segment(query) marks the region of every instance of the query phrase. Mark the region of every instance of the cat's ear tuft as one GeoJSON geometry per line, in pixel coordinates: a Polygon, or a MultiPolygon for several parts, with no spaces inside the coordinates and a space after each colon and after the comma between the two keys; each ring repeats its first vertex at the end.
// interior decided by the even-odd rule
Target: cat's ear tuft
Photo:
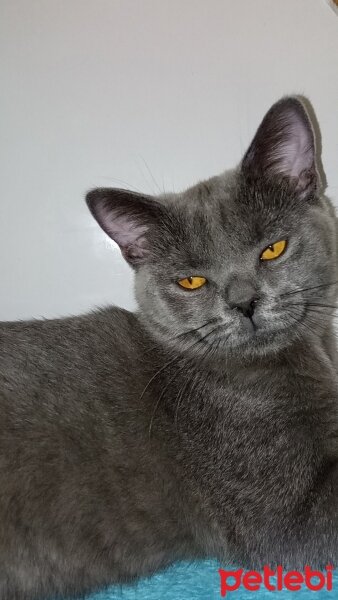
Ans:
{"type": "Polygon", "coordinates": [[[310,195],[316,191],[319,181],[316,165],[316,152],[314,134],[310,119],[302,101],[296,97],[286,97],[273,105],[265,116],[242,162],[241,169],[244,175],[253,179],[270,178],[282,178],[290,184],[299,196],[304,197],[310,195]]]}
{"type": "Polygon", "coordinates": [[[90,211],[98,223],[108,236],[118,244],[125,259],[134,267],[145,262],[149,256],[150,250],[149,230],[161,221],[161,205],[150,196],[146,196],[126,190],[110,188],[96,188],[87,193],[86,201],[90,211]]]}

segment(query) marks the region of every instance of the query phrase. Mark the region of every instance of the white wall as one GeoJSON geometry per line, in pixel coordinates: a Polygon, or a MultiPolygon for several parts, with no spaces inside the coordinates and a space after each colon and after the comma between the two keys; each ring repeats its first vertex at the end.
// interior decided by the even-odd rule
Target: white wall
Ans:
{"type": "Polygon", "coordinates": [[[83,199],[86,190],[95,185],[130,187],[153,193],[158,189],[178,190],[233,165],[238,162],[263,114],[279,96],[289,93],[303,93],[311,99],[321,125],[323,142],[323,160],[331,195],[338,202],[338,17],[324,0],[84,0],[0,0],[1,113],[0,296],[0,319],[6,319],[71,314],[111,302],[132,308],[132,276],[116,249],[112,248],[87,211],[83,199]]]}

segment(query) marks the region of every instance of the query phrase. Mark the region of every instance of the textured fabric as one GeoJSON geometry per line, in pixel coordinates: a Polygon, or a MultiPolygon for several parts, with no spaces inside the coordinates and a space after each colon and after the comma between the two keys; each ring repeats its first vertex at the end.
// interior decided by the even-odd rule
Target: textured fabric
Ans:
{"type": "MultiPolygon", "coordinates": [[[[220,578],[218,572],[219,564],[213,561],[204,561],[191,564],[183,563],[175,565],[166,571],[158,574],[133,586],[115,586],[106,591],[88,596],[86,600],[216,600],[221,600],[220,587],[220,578]]],[[[244,590],[242,586],[238,591],[226,593],[226,598],[232,598],[236,600],[282,600],[332,600],[338,598],[338,571],[334,575],[333,591],[329,592],[324,590],[319,592],[310,591],[305,589],[295,592],[284,590],[280,592],[272,592],[262,589],[258,592],[251,592],[244,590]]],[[[228,571],[231,567],[226,567],[228,571]]]]}

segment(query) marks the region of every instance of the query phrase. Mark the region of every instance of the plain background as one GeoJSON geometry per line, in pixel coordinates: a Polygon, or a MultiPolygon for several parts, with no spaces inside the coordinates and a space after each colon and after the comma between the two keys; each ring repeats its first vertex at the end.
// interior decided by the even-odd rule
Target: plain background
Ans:
{"type": "Polygon", "coordinates": [[[298,92],[310,97],[322,130],[323,162],[329,184],[328,193],[338,206],[338,17],[325,0],[91,0],[0,0],[1,111],[0,202],[0,319],[10,319],[73,314],[110,303],[133,308],[132,274],[120,255],[89,215],[83,200],[86,190],[94,186],[128,187],[149,193],[179,190],[238,163],[266,110],[282,95],[298,92]]]}

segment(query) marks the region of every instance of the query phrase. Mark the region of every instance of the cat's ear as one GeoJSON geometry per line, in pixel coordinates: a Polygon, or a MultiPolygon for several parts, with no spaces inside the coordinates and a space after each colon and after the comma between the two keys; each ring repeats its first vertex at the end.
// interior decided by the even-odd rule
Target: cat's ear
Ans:
{"type": "Polygon", "coordinates": [[[86,202],[93,216],[101,227],[119,246],[124,257],[133,267],[145,262],[149,256],[150,248],[150,242],[148,238],[148,233],[151,227],[158,225],[161,221],[162,206],[150,196],[146,196],[126,190],[109,188],[96,188],[87,193],[86,202]]]}
{"type": "Polygon", "coordinates": [[[281,178],[286,179],[299,196],[304,197],[313,193],[319,185],[319,178],[316,167],[316,152],[314,135],[310,119],[302,101],[295,97],[286,97],[273,105],[263,119],[248,150],[243,159],[241,167],[243,174],[253,179],[266,178],[281,178]]]}

